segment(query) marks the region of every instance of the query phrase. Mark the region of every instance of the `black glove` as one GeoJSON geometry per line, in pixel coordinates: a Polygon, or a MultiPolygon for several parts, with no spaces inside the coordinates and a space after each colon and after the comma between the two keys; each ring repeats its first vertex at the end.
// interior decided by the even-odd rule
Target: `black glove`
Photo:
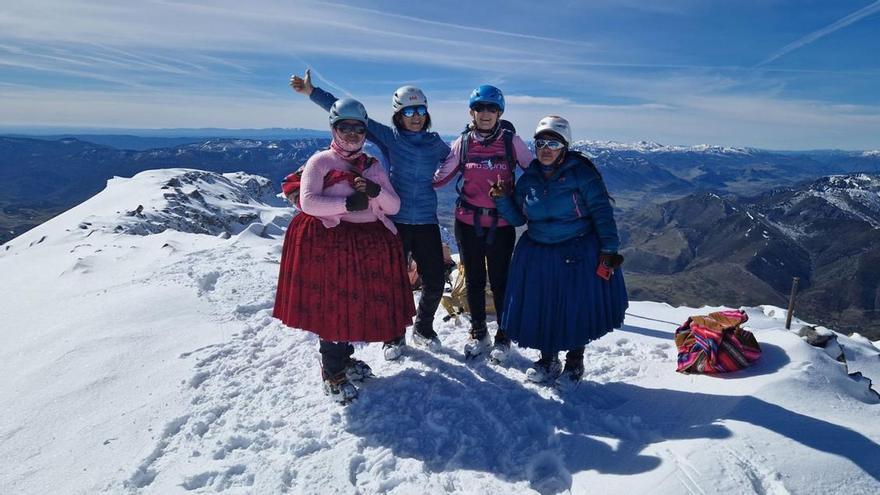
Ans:
{"type": "Polygon", "coordinates": [[[356,192],[346,198],[346,209],[350,212],[359,211],[367,209],[368,205],[368,199],[366,194],[362,192],[356,192]]]}
{"type": "Polygon", "coordinates": [[[599,258],[601,263],[605,266],[611,269],[615,269],[621,266],[625,258],[621,255],[616,253],[610,254],[600,254],[599,258]]]}
{"type": "Polygon", "coordinates": [[[364,178],[366,185],[366,191],[365,189],[366,195],[370,198],[374,198],[378,196],[380,192],[381,188],[378,184],[368,179],[364,178]]]}

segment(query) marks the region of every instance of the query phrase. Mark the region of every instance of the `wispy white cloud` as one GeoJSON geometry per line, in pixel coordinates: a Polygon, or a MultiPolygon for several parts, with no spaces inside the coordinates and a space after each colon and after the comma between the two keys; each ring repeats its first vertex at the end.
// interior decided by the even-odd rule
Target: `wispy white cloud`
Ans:
{"type": "Polygon", "coordinates": [[[376,10],[344,4],[328,2],[321,2],[326,5],[334,7],[355,10],[387,18],[400,19],[414,22],[425,25],[436,26],[446,29],[456,31],[462,31],[481,34],[496,35],[509,38],[515,38],[548,42],[555,44],[560,44],[577,46],[583,48],[590,46],[588,42],[574,40],[549,37],[484,28],[470,26],[463,24],[457,24],[426,19],[418,17],[376,10]]]}
{"type": "MultiPolygon", "coordinates": [[[[880,134],[880,105],[835,104],[813,99],[783,97],[776,83],[758,79],[749,81],[707,73],[700,74],[680,73],[650,78],[633,78],[620,74],[593,73],[580,73],[572,79],[593,90],[578,97],[570,96],[559,102],[552,99],[524,98],[509,102],[504,116],[526,132],[543,116],[551,113],[560,114],[570,119],[575,135],[580,138],[625,141],[650,140],[670,144],[699,144],[703,143],[785,149],[801,149],[823,147],[858,149],[876,148],[876,136],[880,134]],[[619,94],[621,102],[609,103],[590,95],[619,94]]],[[[453,118],[433,108],[432,116],[439,129],[459,129],[465,117],[462,102],[445,101],[443,107],[453,118]]]]}
{"type": "Polygon", "coordinates": [[[757,65],[759,67],[771,63],[788,54],[794,51],[812,43],[819,39],[880,11],[880,0],[875,2],[823,28],[813,32],[787,45],[771,55],[757,65]]]}
{"type": "MultiPolygon", "coordinates": [[[[560,114],[571,120],[576,138],[624,141],[650,140],[668,144],[718,144],[793,149],[832,147],[855,149],[876,149],[876,136],[880,134],[880,106],[835,105],[813,100],[781,100],[770,95],[730,95],[710,93],[674,94],[655,91],[658,101],[634,104],[601,104],[517,95],[509,102],[505,117],[515,123],[521,135],[528,136],[539,119],[547,114],[560,114]]],[[[64,90],[38,90],[21,86],[0,84],[0,113],[3,125],[64,125],[68,126],[165,128],[172,127],[300,127],[322,129],[326,126],[326,113],[307,99],[292,92],[271,96],[202,94],[196,91],[168,93],[147,89],[96,92],[64,90]]],[[[431,108],[435,129],[445,134],[456,134],[469,119],[465,99],[432,99],[431,108]]],[[[362,97],[371,115],[382,121],[388,121],[391,113],[388,94],[362,97]]]]}
{"type": "Polygon", "coordinates": [[[561,97],[549,97],[525,95],[505,95],[505,102],[512,104],[535,105],[568,105],[573,103],[570,99],[561,97]]]}
{"type": "Polygon", "coordinates": [[[96,74],[90,71],[65,68],[59,68],[51,64],[42,64],[37,60],[30,62],[24,60],[7,58],[0,55],[0,66],[5,66],[9,68],[24,69],[40,72],[53,73],[58,75],[71,76],[76,78],[93,80],[131,88],[139,88],[144,86],[122,77],[116,77],[100,74],[96,74]]]}
{"type": "MultiPolygon", "coordinates": [[[[18,52],[21,67],[64,75],[77,68],[85,78],[91,71],[94,81],[108,82],[120,78],[143,84],[155,84],[163,76],[168,86],[187,86],[212,77],[217,85],[228,84],[227,75],[218,66],[232,67],[241,75],[256,73],[258,64],[287,59],[318,62],[302,64],[320,70],[321,60],[330,57],[359,60],[362,65],[376,62],[439,67],[444,69],[497,72],[508,72],[522,65],[524,59],[534,59],[535,42],[557,45],[566,40],[495,30],[483,30],[495,37],[481,41],[478,51],[474,49],[473,34],[461,34],[471,28],[357,7],[329,5],[309,1],[287,2],[272,0],[261,2],[258,8],[245,9],[231,0],[175,2],[157,0],[128,4],[96,0],[43,0],[36,6],[22,0],[9,0],[9,8],[0,17],[0,44],[27,48],[18,52]],[[43,59],[43,63],[33,62],[34,57],[43,59]],[[209,57],[216,61],[205,64],[209,57]]],[[[543,54],[541,58],[563,62],[567,56],[562,54],[543,54]]],[[[572,49],[583,50],[583,43],[565,43],[572,49]]],[[[333,74],[324,73],[325,81],[333,82],[333,74]]],[[[343,91],[343,85],[335,84],[337,90],[343,91]]]]}
{"type": "Polygon", "coordinates": [[[63,89],[39,89],[0,85],[0,124],[7,126],[49,125],[87,127],[169,128],[174,127],[221,127],[230,128],[253,127],[296,127],[325,128],[327,120],[326,112],[306,99],[292,93],[285,98],[247,95],[218,95],[195,92],[180,92],[168,93],[149,88],[100,92],[63,89]]]}
{"type": "Polygon", "coordinates": [[[530,129],[542,116],[552,112],[561,114],[571,121],[574,135],[580,138],[628,142],[647,140],[670,144],[692,145],[697,144],[715,144],[783,149],[832,148],[867,149],[876,147],[876,133],[880,132],[880,107],[843,107],[809,100],[785,101],[772,98],[708,95],[667,104],[607,105],[598,104],[568,105],[556,109],[544,106],[526,107],[511,107],[505,114],[521,129],[530,129]]]}
{"type": "MultiPolygon", "coordinates": [[[[508,117],[527,129],[549,112],[571,116],[584,138],[628,140],[647,139],[675,144],[703,143],[765,145],[774,139],[796,141],[795,128],[805,139],[839,139],[837,146],[868,141],[869,134],[880,135],[874,107],[836,106],[816,98],[791,99],[785,84],[802,74],[830,72],[817,69],[744,68],[704,58],[653,57],[649,47],[638,58],[619,55],[614,37],[587,29],[564,36],[527,21],[523,12],[534,12],[534,2],[504,3],[506,20],[484,28],[431,18],[432,8],[413,7],[391,13],[367,7],[305,1],[263,0],[246,8],[232,0],[145,0],[127,3],[110,0],[5,0],[0,16],[0,109],[3,123],[148,127],[323,127],[327,118],[319,109],[287,88],[288,75],[312,67],[316,82],[340,96],[348,93],[364,101],[373,116],[389,116],[389,92],[403,83],[417,83],[428,91],[436,129],[456,133],[468,118],[466,100],[472,84],[495,82],[508,93],[508,117]],[[832,130],[822,136],[826,121],[832,130]],[[15,84],[30,81],[32,88],[15,84]]],[[[705,7],[697,0],[674,0],[667,14],[686,17],[705,7]]],[[[591,12],[612,11],[610,0],[600,0],[582,8],[591,12]]],[[[880,70],[829,71],[872,78],[880,70]]],[[[635,0],[628,1],[628,12],[645,11],[635,0]]],[[[573,4],[559,8],[573,13],[573,4]]]]}

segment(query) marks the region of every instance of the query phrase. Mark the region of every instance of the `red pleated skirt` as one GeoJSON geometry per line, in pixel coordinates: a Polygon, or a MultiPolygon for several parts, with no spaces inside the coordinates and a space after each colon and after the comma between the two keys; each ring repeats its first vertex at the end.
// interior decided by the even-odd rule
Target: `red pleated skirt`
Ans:
{"type": "Polygon", "coordinates": [[[315,217],[300,212],[291,222],[285,237],[273,315],[288,326],[313,332],[325,340],[344,342],[381,342],[394,339],[404,334],[406,327],[412,324],[415,309],[400,238],[378,221],[364,224],[344,222],[333,228],[327,228],[315,217]]]}

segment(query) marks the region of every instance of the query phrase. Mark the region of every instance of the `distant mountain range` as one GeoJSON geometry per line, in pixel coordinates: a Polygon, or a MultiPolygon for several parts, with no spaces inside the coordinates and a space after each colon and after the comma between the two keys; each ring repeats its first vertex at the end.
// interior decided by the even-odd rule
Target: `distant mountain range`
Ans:
{"type": "Polygon", "coordinates": [[[786,307],[793,276],[800,279],[797,313],[806,318],[843,330],[858,331],[876,338],[880,335],[880,174],[855,174],[824,177],[805,185],[775,189],[753,198],[721,197],[713,193],[692,194],[675,200],[628,211],[618,216],[622,231],[628,286],[632,298],[663,300],[673,304],[754,304],[758,301],[786,307]]]}
{"type": "MultiPolygon", "coordinates": [[[[875,174],[880,173],[880,152],[833,151],[783,152],[713,146],[679,147],[647,142],[628,144],[579,140],[573,146],[594,159],[616,201],[627,260],[625,264],[633,298],[695,304],[739,301],[743,304],[768,303],[785,306],[792,275],[801,277],[800,309],[813,320],[830,322],[838,328],[877,332],[880,309],[880,252],[877,247],[880,217],[875,174]]],[[[315,152],[329,146],[329,137],[303,137],[296,139],[208,139],[169,135],[152,138],[133,136],[104,136],[106,145],[71,137],[56,139],[0,137],[0,244],[98,193],[113,176],[130,177],[144,170],[185,167],[217,172],[242,172],[266,177],[274,186],[315,152]],[[120,149],[108,143],[131,148],[148,145],[151,139],[174,144],[150,149],[120,149]]],[[[451,230],[455,188],[451,185],[439,191],[441,223],[451,230]]]]}
{"type": "Polygon", "coordinates": [[[187,167],[217,172],[244,172],[267,177],[276,183],[307,160],[314,152],[329,145],[329,138],[306,138],[293,140],[203,139],[197,142],[146,150],[125,150],[71,138],[54,140],[8,137],[0,137],[0,242],[4,242],[51,217],[89,198],[104,188],[107,180],[115,176],[130,177],[144,170],[187,167]]]}
{"type": "MultiPolygon", "coordinates": [[[[100,134],[60,137],[0,137],[0,244],[100,191],[112,176],[131,176],[143,170],[158,168],[188,167],[219,172],[245,171],[277,181],[304,162],[315,151],[330,144],[326,132],[304,129],[227,130],[223,129],[170,129],[151,132],[152,136],[100,134]],[[292,137],[296,139],[261,138],[257,139],[219,137],[208,139],[199,136],[215,134],[223,136],[231,133],[292,137]]],[[[625,210],[648,203],[658,203],[701,191],[754,196],[768,190],[833,174],[880,171],[880,152],[821,151],[807,152],[772,152],[748,148],[735,148],[705,145],[688,147],[662,145],[650,142],[625,144],[612,142],[578,141],[573,146],[592,157],[600,167],[618,208],[625,210]]],[[[453,185],[439,192],[441,205],[451,205],[456,195],[453,185]]],[[[441,221],[451,228],[452,214],[440,208],[441,221]]]]}
{"type": "Polygon", "coordinates": [[[755,196],[773,188],[813,180],[821,176],[857,172],[880,172],[880,153],[872,152],[827,151],[807,152],[777,152],[748,148],[736,148],[705,145],[688,147],[666,146],[648,142],[625,144],[611,142],[579,141],[572,146],[590,157],[600,166],[610,192],[621,200],[617,205],[623,208],[680,197],[698,191],[712,191],[720,194],[731,193],[743,196],[755,196]]]}

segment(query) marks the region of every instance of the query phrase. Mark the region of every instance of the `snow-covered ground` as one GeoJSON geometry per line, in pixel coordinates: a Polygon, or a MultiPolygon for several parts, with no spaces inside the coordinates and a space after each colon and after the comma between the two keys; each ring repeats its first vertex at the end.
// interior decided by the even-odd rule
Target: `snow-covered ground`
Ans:
{"type": "Polygon", "coordinates": [[[219,175],[180,170],[146,171],[132,179],[114,179],[103,193],[0,248],[0,493],[349,493],[880,493],[880,400],[856,371],[880,385],[880,349],[866,338],[840,336],[827,350],[813,347],[783,327],[785,311],[771,307],[748,308],[749,322],[765,353],[749,370],[721,377],[677,374],[673,330],[689,316],[718,309],[673,307],[655,302],[633,302],[624,327],[587,346],[585,380],[577,389],[561,391],[524,382],[524,370],[537,353],[520,349],[505,367],[463,360],[466,321],[436,322],[444,347],[436,353],[412,348],[401,362],[383,362],[379,345],[361,347],[356,355],[372,365],[378,377],[363,385],[360,399],[346,408],[329,402],[321,393],[317,341],[311,334],[287,328],[271,317],[284,226],[293,212],[272,202],[260,180],[239,174],[219,175]],[[842,345],[847,365],[835,360],[842,345]]]}

